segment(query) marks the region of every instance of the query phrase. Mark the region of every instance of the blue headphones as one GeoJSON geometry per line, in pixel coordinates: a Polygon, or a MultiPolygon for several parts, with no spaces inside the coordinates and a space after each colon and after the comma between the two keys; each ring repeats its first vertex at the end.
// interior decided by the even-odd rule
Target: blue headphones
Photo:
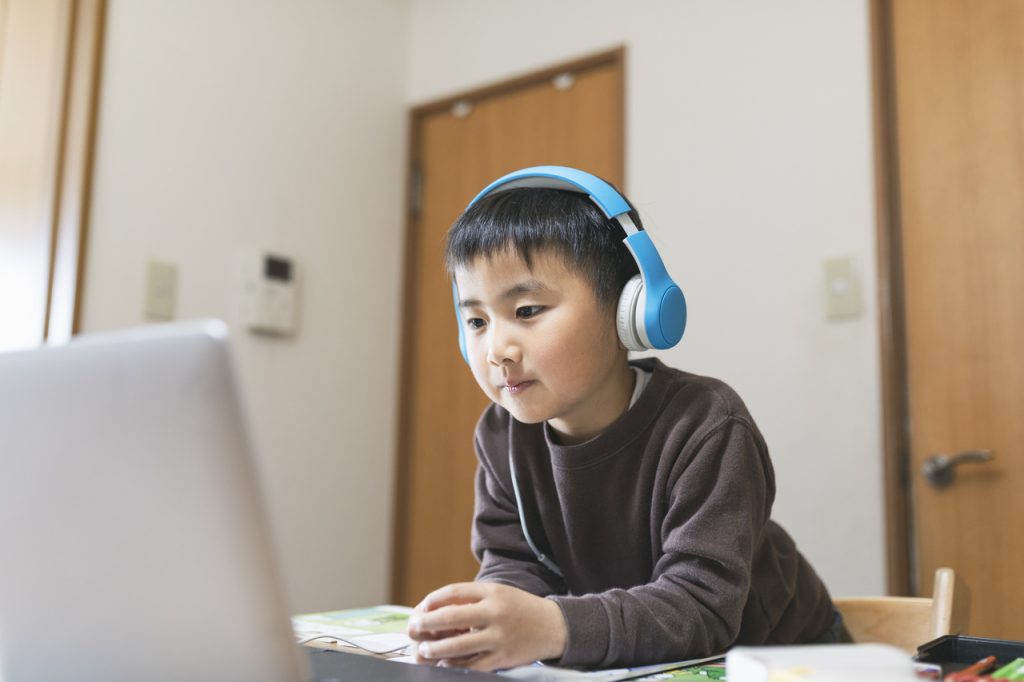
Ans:
{"type": "MultiPolygon", "coordinates": [[[[685,299],[681,290],[668,274],[663,262],[647,232],[636,227],[629,214],[631,206],[611,185],[596,176],[574,168],[558,166],[536,166],[515,171],[496,180],[482,190],[468,205],[467,209],[491,193],[518,188],[550,188],[586,194],[609,219],[616,219],[626,235],[624,242],[637,263],[640,273],[629,280],[623,288],[619,298],[616,321],[619,338],[627,349],[635,351],[670,348],[679,342],[683,335],[687,316],[685,299]]],[[[458,291],[453,279],[453,295],[459,333],[459,345],[464,359],[469,363],[465,333],[460,313],[458,291]]]]}

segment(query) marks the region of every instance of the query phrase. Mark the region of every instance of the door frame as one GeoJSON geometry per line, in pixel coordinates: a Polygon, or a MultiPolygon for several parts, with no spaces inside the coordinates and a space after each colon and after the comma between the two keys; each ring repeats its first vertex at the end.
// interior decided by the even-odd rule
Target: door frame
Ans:
{"type": "Polygon", "coordinates": [[[917,590],[914,562],[914,530],[910,494],[910,443],[906,324],[902,242],[896,87],[892,20],[894,0],[870,0],[869,9],[874,134],[877,262],[881,377],[882,427],[885,514],[887,591],[892,595],[915,595],[917,590]]]}
{"type": "MultiPolygon", "coordinates": [[[[415,257],[419,247],[416,229],[420,197],[420,131],[424,120],[429,116],[463,103],[469,104],[548,81],[566,72],[576,73],[615,64],[625,73],[625,47],[621,46],[470,90],[413,107],[409,114],[405,215],[405,250],[404,254],[402,320],[412,319],[413,288],[417,277],[415,257]]],[[[409,473],[412,453],[408,430],[403,427],[412,411],[411,396],[405,391],[399,390],[395,443],[397,447],[394,474],[395,505],[392,523],[391,598],[393,602],[404,581],[406,537],[407,530],[403,522],[407,512],[406,504],[411,486],[409,473]]],[[[411,331],[403,329],[399,352],[400,377],[410,376],[412,352],[418,341],[411,331]]],[[[618,143],[623,166],[621,175],[625,192],[625,75],[622,90],[609,106],[621,106],[623,125],[618,143]]]]}
{"type": "Polygon", "coordinates": [[[57,160],[57,181],[53,191],[53,218],[47,303],[44,335],[48,343],[64,343],[80,331],[83,284],[86,264],[96,137],[108,0],[71,0],[60,135],[59,156],[57,160]]]}
{"type": "Polygon", "coordinates": [[[5,187],[18,201],[32,204],[32,209],[5,217],[47,249],[40,257],[38,282],[43,291],[40,325],[31,329],[33,343],[59,344],[68,341],[79,329],[87,243],[98,105],[107,9],[107,0],[0,0],[0,80],[11,81],[4,93],[15,103],[21,97],[30,106],[3,111],[3,138],[20,137],[25,123],[31,119],[34,132],[14,153],[32,160],[33,175],[15,188],[5,187]],[[23,90],[26,81],[40,86],[36,93],[23,90]],[[40,50],[46,50],[50,56],[39,63],[40,50]],[[39,38],[50,36],[38,47],[39,38]]]}

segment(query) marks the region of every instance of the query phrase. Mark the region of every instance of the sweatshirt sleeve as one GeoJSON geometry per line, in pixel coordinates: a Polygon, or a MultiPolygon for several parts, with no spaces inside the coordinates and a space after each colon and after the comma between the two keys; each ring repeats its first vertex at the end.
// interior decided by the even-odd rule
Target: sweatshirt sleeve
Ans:
{"type": "MultiPolygon", "coordinates": [[[[694,444],[679,445],[669,480],[668,505],[661,531],[662,551],[648,583],[628,588],[578,596],[551,596],[563,611],[568,627],[568,643],[560,665],[603,667],[695,658],[722,653],[736,640],[750,587],[753,556],[768,521],[771,503],[768,483],[772,475],[765,445],[753,427],[742,418],[729,416],[694,444]]],[[[671,442],[663,455],[671,456],[671,442]]]]}
{"type": "Polygon", "coordinates": [[[518,510],[511,487],[510,474],[505,460],[499,453],[487,452],[479,436],[474,440],[479,462],[476,473],[475,508],[472,532],[471,547],[481,565],[475,580],[506,584],[526,591],[538,596],[545,596],[556,593],[564,593],[565,587],[561,578],[540,565],[524,538],[519,519],[518,510]]]}

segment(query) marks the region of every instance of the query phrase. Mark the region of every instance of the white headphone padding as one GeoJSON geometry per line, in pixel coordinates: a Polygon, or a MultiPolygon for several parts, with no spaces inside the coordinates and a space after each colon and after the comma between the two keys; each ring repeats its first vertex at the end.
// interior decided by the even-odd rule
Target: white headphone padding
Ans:
{"type": "Polygon", "coordinates": [[[645,351],[647,347],[640,338],[636,326],[636,310],[643,288],[643,281],[640,275],[635,275],[624,286],[619,298],[616,317],[616,322],[619,339],[628,350],[637,351],[645,351]]]}

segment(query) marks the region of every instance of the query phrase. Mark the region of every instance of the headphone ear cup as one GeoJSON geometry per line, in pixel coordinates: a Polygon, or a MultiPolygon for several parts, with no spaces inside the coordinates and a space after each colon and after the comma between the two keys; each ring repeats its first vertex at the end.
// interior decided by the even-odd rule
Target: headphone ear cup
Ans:
{"type": "Polygon", "coordinates": [[[636,327],[636,312],[638,304],[643,292],[643,281],[640,275],[635,275],[624,286],[619,298],[616,317],[616,323],[619,339],[628,350],[637,351],[647,350],[646,346],[641,339],[636,327]]]}

